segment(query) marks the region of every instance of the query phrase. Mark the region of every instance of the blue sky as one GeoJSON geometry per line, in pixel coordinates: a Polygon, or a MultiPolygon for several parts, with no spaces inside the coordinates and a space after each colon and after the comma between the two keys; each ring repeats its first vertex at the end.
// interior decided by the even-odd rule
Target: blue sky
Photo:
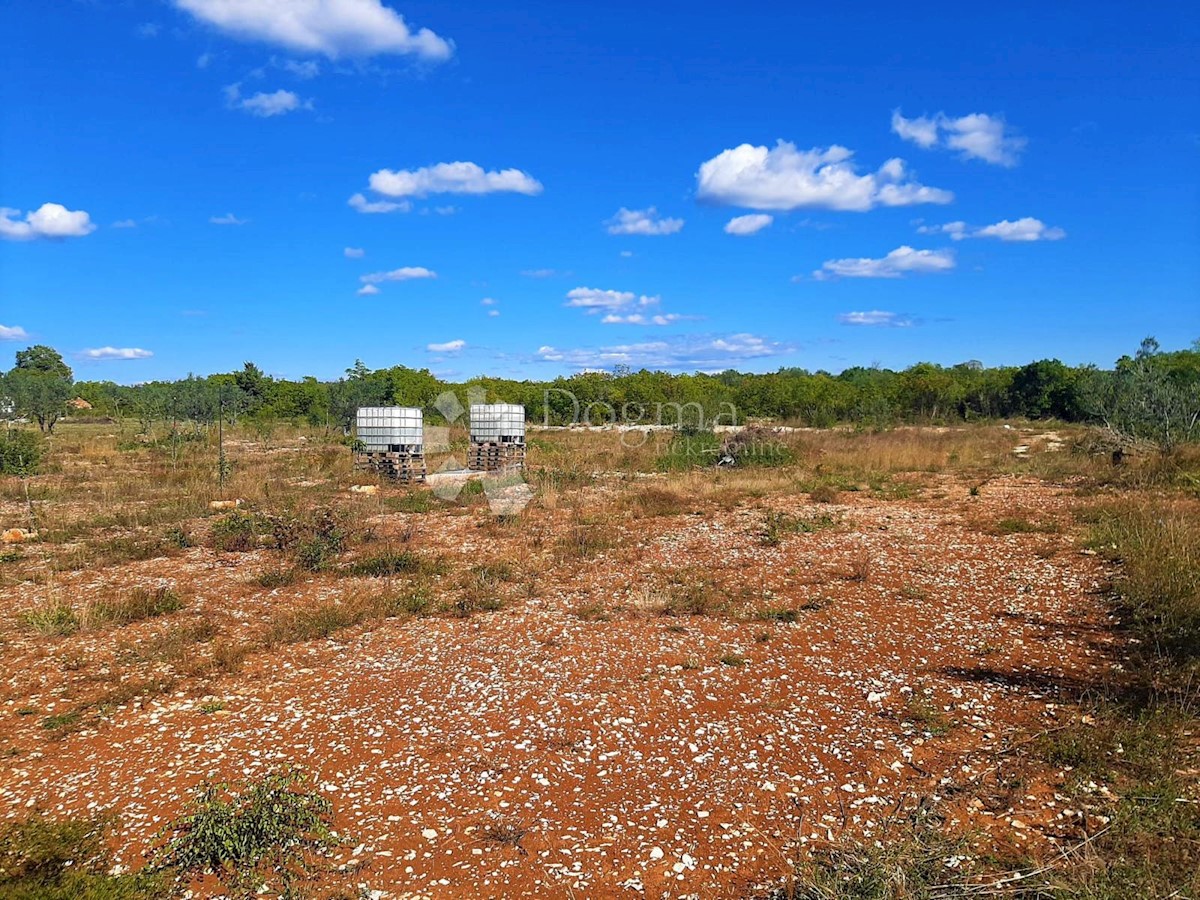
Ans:
{"type": "Polygon", "coordinates": [[[817,368],[979,360],[994,366],[1045,357],[1108,364],[1150,334],[1171,350],[1200,337],[1200,18],[1184,4],[1012,3],[1001,6],[642,3],[409,3],[398,0],[8,0],[0,19],[0,354],[40,341],[62,350],[81,378],[129,382],[233,369],[249,358],[274,375],[334,377],[351,364],[426,366],[449,379],[481,374],[536,378],[617,364],[679,370],[817,368]]]}

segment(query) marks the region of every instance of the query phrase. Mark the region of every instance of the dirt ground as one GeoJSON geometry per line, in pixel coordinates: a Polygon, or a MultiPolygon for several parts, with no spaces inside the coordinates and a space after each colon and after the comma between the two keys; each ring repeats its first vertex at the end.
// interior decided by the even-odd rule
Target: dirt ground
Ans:
{"type": "MultiPolygon", "coordinates": [[[[467,616],[439,614],[368,621],[318,639],[274,644],[226,670],[194,671],[161,649],[198,622],[209,628],[183,656],[214,653],[213,643],[260,635],[273,614],[378,589],[379,579],[306,575],[293,584],[264,589],[251,577],[278,564],[275,550],[224,553],[203,545],[121,564],[53,571],[50,551],[28,551],[0,588],[4,669],[0,692],[0,817],[14,820],[35,809],[61,817],[117,812],[113,841],[118,865],[137,869],[158,832],[204,779],[240,779],[290,764],[302,767],[335,805],[337,829],[350,837],[333,880],[379,897],[748,897],[778,881],[799,849],[851,832],[871,838],[908,797],[939,797],[965,832],[1044,856],[1078,832],[1074,814],[1037,776],[1007,782],[1003,768],[1008,749],[1076,715],[1062,698],[1117,664],[1119,647],[1107,616],[1104,564],[1079,545],[1072,510],[1082,503],[1069,488],[1015,473],[983,480],[945,472],[921,474],[912,497],[843,490],[825,504],[796,489],[753,490],[690,508],[686,489],[676,509],[639,514],[638,494],[670,487],[677,476],[595,479],[579,503],[534,503],[516,520],[495,519],[484,505],[442,504],[411,513],[378,506],[367,519],[375,546],[399,546],[450,565],[427,583],[438,598],[462,589],[462,571],[487,571],[500,608],[467,616]],[[122,626],[51,637],[20,626],[19,615],[54,595],[77,606],[136,587],[171,586],[185,597],[182,611],[122,626]],[[562,541],[589,509],[606,509],[603,542],[566,553],[562,541]],[[764,538],[765,523],[780,515],[816,525],[764,538]],[[702,614],[671,605],[682,592],[702,614]],[[1016,517],[1031,528],[996,527],[1016,517]]],[[[382,496],[408,496],[408,489],[383,487],[382,496]]]]}

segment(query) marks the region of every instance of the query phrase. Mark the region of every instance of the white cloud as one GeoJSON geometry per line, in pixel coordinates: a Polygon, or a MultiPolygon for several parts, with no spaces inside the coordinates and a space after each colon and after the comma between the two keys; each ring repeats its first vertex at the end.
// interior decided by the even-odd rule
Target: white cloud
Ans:
{"type": "Polygon", "coordinates": [[[453,54],[453,44],[426,28],[412,30],[400,14],[376,0],[218,0],[174,0],[175,4],[198,19],[236,37],[275,44],[298,52],[318,53],[333,59],[344,56],[362,57],[380,54],[412,55],[430,62],[444,61],[453,54]]]}
{"type": "Polygon", "coordinates": [[[131,229],[137,227],[137,222],[133,219],[124,219],[113,222],[112,227],[119,229],[131,229]]]}
{"type": "Polygon", "coordinates": [[[197,68],[202,69],[206,69],[212,61],[213,55],[210,53],[206,52],[197,57],[196,64],[197,68]]]}
{"type": "Polygon", "coordinates": [[[386,282],[399,282],[417,279],[433,279],[437,277],[436,273],[424,267],[402,267],[397,269],[372,273],[360,276],[360,280],[365,284],[376,284],[386,282]]]}
{"type": "Polygon", "coordinates": [[[362,259],[365,255],[365,251],[363,248],[345,247],[343,252],[345,257],[349,259],[362,259]]]}
{"type": "Polygon", "coordinates": [[[221,216],[214,216],[210,217],[209,222],[215,225],[234,225],[238,226],[247,224],[248,220],[238,218],[231,212],[221,216]]]}
{"type": "Polygon", "coordinates": [[[290,73],[300,79],[307,80],[314,78],[320,74],[320,66],[318,62],[310,60],[306,61],[300,61],[285,59],[280,61],[272,60],[278,67],[290,73]]]}
{"type": "Polygon", "coordinates": [[[28,333],[20,326],[10,326],[0,325],[0,340],[11,341],[25,340],[29,337],[28,333]]]}
{"type": "Polygon", "coordinates": [[[0,206],[0,238],[11,240],[55,239],[86,236],[97,228],[86,211],[72,211],[58,203],[45,203],[36,210],[28,211],[23,220],[16,218],[21,215],[21,210],[0,206]]]}
{"type": "Polygon", "coordinates": [[[959,151],[962,157],[979,159],[989,163],[1009,167],[1016,165],[1019,155],[1028,142],[1025,138],[1008,133],[1008,126],[1002,117],[975,112],[955,119],[940,112],[935,116],[907,119],[896,109],[892,115],[892,131],[903,139],[928,149],[940,144],[949,149],[959,151]]]}
{"type": "Polygon", "coordinates": [[[411,208],[411,204],[407,201],[398,202],[390,201],[368,201],[362,193],[356,193],[349,198],[348,203],[352,208],[361,213],[368,214],[381,214],[397,211],[408,212],[411,208]]]}
{"type": "Polygon", "coordinates": [[[609,313],[601,320],[603,324],[630,324],[664,326],[691,319],[697,318],[675,313],[663,314],[657,314],[649,316],[639,313],[635,313],[624,315],[609,313]]]}
{"type": "Polygon", "coordinates": [[[84,358],[91,360],[125,360],[146,359],[153,356],[153,351],[137,348],[120,348],[105,346],[105,347],[83,350],[80,355],[84,358]]]}
{"type": "Polygon", "coordinates": [[[380,289],[374,284],[368,283],[359,288],[356,292],[357,295],[362,296],[370,296],[380,294],[380,289]]]}
{"type": "Polygon", "coordinates": [[[584,308],[591,315],[603,310],[619,310],[635,304],[642,307],[658,304],[661,299],[657,296],[636,295],[632,292],[607,290],[584,287],[579,287],[568,291],[566,307],[584,308]]]}
{"type": "Polygon", "coordinates": [[[1039,219],[1032,217],[1024,217],[1015,221],[1005,220],[984,227],[972,227],[961,221],[950,222],[943,225],[917,227],[918,232],[923,234],[946,233],[954,240],[962,240],[968,238],[993,238],[1009,242],[1055,241],[1066,237],[1066,232],[1061,228],[1048,226],[1039,219]]]}
{"type": "Polygon", "coordinates": [[[860,174],[852,161],[853,151],[837,145],[800,152],[793,143],[779,140],[774,148],[746,144],[724,151],[701,165],[697,174],[697,195],[700,200],[761,210],[790,210],[804,207],[851,211],[866,211],[879,206],[904,206],[922,203],[948,204],[953,198],[952,192],[924,186],[909,179],[904,162],[898,159],[887,160],[875,173],[860,174]]]}
{"type": "Polygon", "coordinates": [[[622,207],[606,224],[608,233],[615,235],[640,235],[653,236],[674,234],[680,231],[684,225],[684,219],[659,216],[656,207],[652,206],[642,210],[632,210],[622,207]]]}
{"type": "Polygon", "coordinates": [[[499,317],[501,314],[499,310],[495,309],[489,309],[486,314],[490,317],[499,317]]]}
{"type": "Polygon", "coordinates": [[[910,273],[927,273],[947,271],[955,267],[954,253],[949,250],[916,250],[906,245],[892,251],[882,258],[849,258],[828,260],[812,276],[818,280],[825,280],[837,277],[872,278],[899,278],[910,273]]]}
{"type": "Polygon", "coordinates": [[[375,192],[391,198],[418,197],[442,193],[465,194],[484,194],[506,192],[534,195],[541,193],[544,187],[528,174],[515,168],[487,171],[474,162],[441,163],[413,170],[396,170],[382,169],[370,175],[369,186],[375,192]]]}
{"type": "Polygon", "coordinates": [[[241,109],[253,115],[266,118],[282,115],[302,108],[312,109],[312,101],[302,101],[294,92],[281,89],[271,93],[261,92],[245,97],[241,95],[240,84],[232,84],[224,88],[227,104],[232,109],[241,109]]]}
{"type": "Polygon", "coordinates": [[[460,339],[456,339],[442,343],[431,343],[427,345],[427,351],[434,353],[456,353],[464,349],[467,346],[465,340],[460,339]]]}
{"type": "Polygon", "coordinates": [[[618,365],[636,368],[681,369],[722,369],[746,360],[787,354],[794,351],[792,346],[744,333],[727,335],[684,335],[658,340],[593,348],[562,349],[551,346],[541,346],[535,356],[542,361],[562,363],[579,370],[589,369],[606,370],[618,365]]]}
{"type": "Polygon", "coordinates": [[[754,234],[772,224],[774,220],[773,216],[766,214],[749,214],[732,218],[724,227],[724,231],[729,234],[739,236],[746,236],[754,234]]]}
{"type": "Polygon", "coordinates": [[[480,301],[481,305],[488,306],[493,306],[498,302],[493,298],[489,297],[485,297],[480,301]]]}
{"type": "Polygon", "coordinates": [[[893,312],[873,310],[865,312],[850,312],[839,315],[838,319],[842,324],[860,326],[895,327],[912,327],[916,322],[910,317],[893,312]]]}

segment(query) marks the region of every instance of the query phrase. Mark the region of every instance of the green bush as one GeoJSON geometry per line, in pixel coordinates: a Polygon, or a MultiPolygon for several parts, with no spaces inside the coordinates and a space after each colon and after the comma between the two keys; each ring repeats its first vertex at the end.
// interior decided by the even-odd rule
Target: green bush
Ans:
{"type": "Polygon", "coordinates": [[[333,806],[328,799],[307,788],[307,777],[291,769],[275,772],[235,785],[224,783],[203,783],[184,816],[168,825],[161,834],[163,842],[154,856],[157,869],[173,871],[181,882],[210,871],[237,896],[252,897],[264,886],[286,896],[295,896],[296,884],[312,876],[317,859],[341,843],[331,828],[333,806]]]}
{"type": "Polygon", "coordinates": [[[254,549],[260,536],[272,533],[272,523],[261,515],[235,511],[213,522],[211,529],[211,539],[214,549],[226,552],[244,552],[254,549]]]}
{"type": "Polygon", "coordinates": [[[0,475],[28,476],[36,473],[43,454],[43,441],[36,432],[9,428],[0,433],[0,475]]]}

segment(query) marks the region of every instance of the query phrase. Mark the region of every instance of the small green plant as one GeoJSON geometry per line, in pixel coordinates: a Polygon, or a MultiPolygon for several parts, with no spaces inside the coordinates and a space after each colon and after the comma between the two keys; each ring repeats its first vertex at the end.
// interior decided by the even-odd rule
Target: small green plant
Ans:
{"type": "Polygon", "coordinates": [[[264,589],[274,589],[290,585],[296,582],[299,576],[297,569],[293,567],[275,567],[264,570],[252,579],[253,583],[264,589]]]}
{"type": "Polygon", "coordinates": [[[427,513],[434,508],[433,495],[427,491],[412,490],[402,495],[384,497],[384,505],[388,508],[397,512],[420,514],[427,513]]]}
{"type": "Polygon", "coordinates": [[[314,875],[319,861],[342,843],[332,828],[332,804],[328,799],[309,788],[309,779],[298,771],[288,769],[236,784],[207,782],[200,787],[184,815],[167,826],[160,835],[161,844],[154,856],[156,870],[174,872],[180,884],[207,872],[213,872],[220,881],[239,896],[251,897],[264,886],[290,898],[302,883],[314,875]]]}
{"type": "Polygon", "coordinates": [[[328,601],[309,607],[289,610],[275,617],[271,624],[269,638],[272,643],[294,643],[329,637],[337,631],[358,624],[367,618],[368,610],[360,604],[344,604],[328,601]]]}
{"type": "Polygon", "coordinates": [[[573,610],[573,614],[578,618],[584,621],[601,622],[609,621],[612,617],[611,613],[605,605],[599,601],[591,601],[576,606],[573,610]]]}
{"type": "Polygon", "coordinates": [[[694,616],[713,615],[725,610],[727,602],[719,588],[710,578],[679,576],[669,585],[661,614],[669,616],[694,616]]]}
{"type": "Polygon", "coordinates": [[[245,552],[255,548],[259,537],[271,533],[271,523],[264,516],[239,511],[235,511],[212,522],[210,534],[213,548],[223,552],[245,552]]]}
{"type": "Polygon", "coordinates": [[[283,550],[294,549],[298,567],[310,571],[317,572],[326,570],[344,550],[350,535],[340,518],[333,510],[319,509],[309,517],[296,523],[276,524],[275,532],[278,545],[283,550]]]}
{"type": "Polygon", "coordinates": [[[768,510],[764,518],[761,538],[763,543],[769,546],[777,546],[786,534],[813,533],[823,530],[837,527],[839,523],[832,515],[823,514],[806,517],[795,516],[776,510],[768,510]]]}
{"type": "Polygon", "coordinates": [[[424,616],[430,612],[432,602],[427,592],[420,590],[416,590],[396,596],[386,596],[378,599],[374,604],[384,618],[412,616],[424,616]]]}
{"type": "Polygon", "coordinates": [[[163,540],[166,545],[178,549],[186,549],[192,546],[191,537],[185,528],[177,525],[170,528],[165,532],[163,540]]]}
{"type": "Polygon", "coordinates": [[[72,606],[64,600],[51,600],[19,614],[19,621],[26,627],[40,634],[48,636],[60,636],[74,633],[80,628],[80,621],[72,606]]]}
{"type": "Polygon", "coordinates": [[[41,723],[42,728],[49,731],[68,730],[80,722],[81,714],[77,709],[63,713],[49,716],[43,719],[41,723]]]}
{"type": "Polygon", "coordinates": [[[726,653],[720,659],[720,663],[725,666],[730,667],[740,667],[748,665],[749,661],[746,657],[736,653],[726,653]]]}
{"type": "Polygon", "coordinates": [[[88,607],[85,617],[89,626],[94,627],[108,625],[124,626],[135,622],[176,612],[183,608],[183,601],[175,591],[168,587],[160,587],[153,590],[142,588],[135,588],[127,595],[115,600],[103,600],[95,602],[88,607]]]}
{"type": "Polygon", "coordinates": [[[764,621],[773,621],[790,624],[799,620],[799,613],[797,610],[781,608],[768,608],[759,611],[756,615],[757,618],[764,621]]]}
{"type": "Polygon", "coordinates": [[[207,714],[211,714],[222,711],[226,708],[226,704],[222,701],[216,700],[218,701],[210,701],[203,703],[198,707],[200,712],[207,714]]]}
{"type": "Polygon", "coordinates": [[[362,577],[388,577],[425,571],[431,563],[418,554],[411,551],[395,551],[388,549],[376,554],[362,557],[353,561],[342,569],[345,574],[362,577]]]}
{"type": "Polygon", "coordinates": [[[814,487],[809,493],[810,500],[815,503],[828,504],[835,504],[839,498],[840,494],[839,490],[832,484],[828,483],[821,483],[814,487]]]}
{"type": "Polygon", "coordinates": [[[949,731],[951,722],[943,710],[935,704],[930,696],[923,689],[913,690],[909,696],[904,709],[904,718],[921,730],[932,735],[940,735],[949,731]]]}
{"type": "Polygon", "coordinates": [[[1017,517],[1007,517],[996,521],[989,530],[995,534],[1001,535],[1035,533],[1058,533],[1062,528],[1054,522],[1044,522],[1036,523],[1025,518],[1017,517]]]}

